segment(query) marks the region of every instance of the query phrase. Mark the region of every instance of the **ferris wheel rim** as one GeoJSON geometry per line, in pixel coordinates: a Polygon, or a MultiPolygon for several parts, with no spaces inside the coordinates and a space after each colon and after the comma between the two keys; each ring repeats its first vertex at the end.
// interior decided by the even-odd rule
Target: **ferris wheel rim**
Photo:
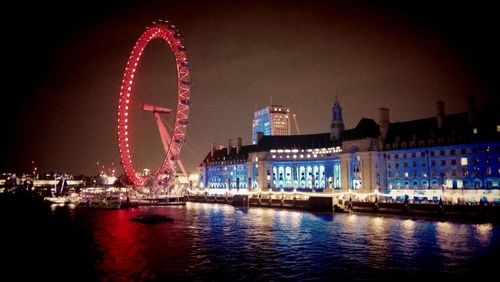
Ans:
{"type": "Polygon", "coordinates": [[[154,23],[144,31],[136,42],[128,59],[121,85],[118,106],[118,126],[117,134],[121,163],[125,174],[134,185],[143,186],[147,178],[138,176],[133,164],[131,153],[130,138],[129,129],[131,125],[129,116],[130,102],[133,92],[134,77],[139,65],[142,54],[144,50],[152,40],[160,39],[168,43],[175,60],[177,75],[177,100],[175,110],[175,120],[172,128],[170,144],[161,165],[157,168],[154,174],[156,178],[162,175],[170,175],[175,169],[175,163],[179,158],[180,152],[185,139],[186,129],[189,123],[189,108],[191,104],[190,91],[192,84],[189,75],[190,64],[187,59],[186,49],[182,43],[181,37],[178,29],[167,21],[158,23],[154,23]]]}

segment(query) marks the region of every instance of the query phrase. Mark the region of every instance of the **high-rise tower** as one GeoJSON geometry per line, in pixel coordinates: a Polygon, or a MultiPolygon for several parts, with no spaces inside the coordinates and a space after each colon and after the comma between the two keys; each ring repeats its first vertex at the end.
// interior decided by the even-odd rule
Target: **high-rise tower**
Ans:
{"type": "Polygon", "coordinates": [[[282,106],[274,105],[270,105],[259,109],[254,113],[253,128],[253,144],[257,144],[258,142],[257,138],[258,132],[262,132],[264,136],[265,135],[290,135],[290,121],[289,108],[282,106]]]}

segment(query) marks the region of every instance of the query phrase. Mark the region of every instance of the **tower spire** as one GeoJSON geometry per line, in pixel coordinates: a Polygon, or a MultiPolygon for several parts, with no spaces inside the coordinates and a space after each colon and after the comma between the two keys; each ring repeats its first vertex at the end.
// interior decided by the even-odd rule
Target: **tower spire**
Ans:
{"type": "Polygon", "coordinates": [[[330,136],[331,140],[338,142],[340,141],[341,135],[344,129],[344,126],[342,114],[342,109],[339,103],[338,99],[338,95],[336,95],[335,101],[332,110],[332,119],[330,136]]]}

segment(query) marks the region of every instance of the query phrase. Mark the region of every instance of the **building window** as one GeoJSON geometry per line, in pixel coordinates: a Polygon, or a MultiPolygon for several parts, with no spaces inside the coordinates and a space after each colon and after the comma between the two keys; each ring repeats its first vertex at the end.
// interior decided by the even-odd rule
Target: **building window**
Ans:
{"type": "Polygon", "coordinates": [[[455,150],[453,148],[451,151],[450,149],[450,154],[453,155],[455,154],[455,150]]]}
{"type": "Polygon", "coordinates": [[[464,166],[468,165],[468,159],[466,157],[462,157],[460,160],[461,165],[464,166]]]}
{"type": "Polygon", "coordinates": [[[466,149],[462,148],[464,149],[461,149],[461,154],[466,154],[466,149]]]}
{"type": "Polygon", "coordinates": [[[441,166],[445,166],[446,164],[446,160],[441,160],[441,166]]]}
{"type": "Polygon", "coordinates": [[[492,174],[492,170],[491,167],[487,167],[489,168],[486,168],[486,173],[487,175],[491,175],[492,174]]]}
{"type": "Polygon", "coordinates": [[[473,128],[473,134],[478,134],[478,132],[477,128],[473,128]]]}
{"type": "Polygon", "coordinates": [[[440,151],[440,156],[444,156],[445,155],[445,151],[441,150],[443,151],[440,151]]]}
{"type": "Polygon", "coordinates": [[[451,165],[456,165],[456,160],[454,159],[451,160],[451,165]]]}
{"type": "Polygon", "coordinates": [[[408,176],[408,172],[404,172],[404,177],[407,178],[408,176]]]}

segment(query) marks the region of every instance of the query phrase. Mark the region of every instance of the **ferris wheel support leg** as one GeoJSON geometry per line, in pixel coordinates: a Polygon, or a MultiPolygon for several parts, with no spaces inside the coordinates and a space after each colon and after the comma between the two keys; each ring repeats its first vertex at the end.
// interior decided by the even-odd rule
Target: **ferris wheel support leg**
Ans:
{"type": "Polygon", "coordinates": [[[179,166],[180,167],[183,174],[186,178],[187,179],[188,179],[188,175],[186,170],[181,160],[178,160],[176,161],[179,166]]]}
{"type": "Polygon", "coordinates": [[[166,153],[168,152],[169,144],[171,141],[171,139],[165,126],[163,122],[160,117],[159,113],[155,112],[154,114],[155,120],[157,124],[160,135],[162,142],[164,148],[166,153]]]}
{"type": "MultiPolygon", "coordinates": [[[[155,118],[160,134],[164,149],[166,154],[168,154],[169,143],[171,142],[171,138],[165,126],[165,125],[161,119],[159,113],[155,112],[154,114],[155,118]]],[[[174,164],[177,163],[181,169],[182,172],[187,179],[188,175],[187,172],[181,160],[178,160],[174,163],[173,161],[172,167],[175,168],[174,164]]]]}

